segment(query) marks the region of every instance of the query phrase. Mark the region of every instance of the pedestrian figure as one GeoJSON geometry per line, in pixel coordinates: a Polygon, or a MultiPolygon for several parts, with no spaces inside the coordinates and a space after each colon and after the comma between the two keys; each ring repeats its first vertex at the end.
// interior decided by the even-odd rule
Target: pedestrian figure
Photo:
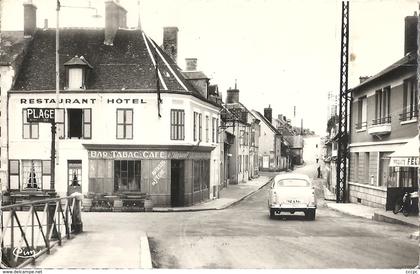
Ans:
{"type": "Polygon", "coordinates": [[[319,161],[318,145],[317,143],[316,145],[316,163],[320,162],[319,161]]]}
{"type": "Polygon", "coordinates": [[[321,169],[321,167],[319,163],[317,166],[317,178],[322,178],[321,169]]]}

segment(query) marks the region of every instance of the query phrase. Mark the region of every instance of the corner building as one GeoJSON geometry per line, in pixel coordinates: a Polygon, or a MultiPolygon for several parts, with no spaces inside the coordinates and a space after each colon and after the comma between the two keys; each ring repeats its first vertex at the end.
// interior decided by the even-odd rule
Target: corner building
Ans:
{"type": "Polygon", "coordinates": [[[55,95],[55,29],[42,30],[25,25],[25,29],[35,29],[26,39],[31,40],[13,88],[8,91],[9,162],[7,191],[11,193],[39,192],[56,193],[61,196],[67,195],[71,184],[80,184],[83,194],[94,193],[116,194],[122,192],[140,192],[150,194],[155,206],[187,206],[217,196],[220,178],[220,147],[217,139],[220,107],[206,92],[196,90],[185,78],[173,59],[141,30],[126,29],[125,22],[126,11],[117,3],[108,0],[106,7],[106,29],[60,29],[60,93],[55,95]],[[55,187],[51,186],[51,124],[28,122],[26,118],[27,108],[57,108],[56,114],[57,134],[56,150],[55,187]],[[206,138],[206,134],[212,134],[212,138],[206,138]]]}

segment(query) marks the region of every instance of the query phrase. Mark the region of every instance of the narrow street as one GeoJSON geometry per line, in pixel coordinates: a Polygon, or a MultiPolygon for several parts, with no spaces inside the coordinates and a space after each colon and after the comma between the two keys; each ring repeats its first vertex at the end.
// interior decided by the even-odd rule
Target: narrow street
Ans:
{"type": "MultiPolygon", "coordinates": [[[[159,268],[410,268],[416,266],[418,258],[417,254],[418,242],[407,238],[412,229],[404,226],[379,222],[350,216],[334,211],[323,206],[323,200],[319,199],[316,221],[307,221],[303,215],[297,214],[272,220],[269,218],[266,204],[268,185],[240,203],[228,209],[217,211],[157,213],[117,213],[113,214],[93,213],[83,213],[84,225],[86,234],[105,232],[111,235],[115,245],[119,245],[108,249],[132,252],[139,243],[131,237],[139,231],[145,231],[149,237],[154,267],[159,268]]],[[[61,258],[59,251],[41,262],[41,267],[60,267],[68,258],[61,258]]],[[[314,162],[311,162],[312,153],[308,153],[306,159],[307,163],[294,171],[313,177],[316,172],[314,162]]],[[[99,265],[108,258],[98,258],[99,265]]],[[[71,248],[71,241],[62,248],[71,248]]],[[[317,195],[321,193],[317,184],[317,195]]],[[[311,143],[307,148],[313,147],[311,143]]],[[[86,243],[87,249],[90,243],[86,243]]],[[[74,262],[79,261],[75,257],[74,262]]],[[[113,242],[107,240],[108,244],[113,242]]]]}

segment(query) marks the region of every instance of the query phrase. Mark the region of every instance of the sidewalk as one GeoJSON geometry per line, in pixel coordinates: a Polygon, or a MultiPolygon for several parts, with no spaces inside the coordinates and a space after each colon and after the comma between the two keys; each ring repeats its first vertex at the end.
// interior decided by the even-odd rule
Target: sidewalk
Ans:
{"type": "Polygon", "coordinates": [[[400,224],[412,227],[414,232],[408,237],[418,240],[419,238],[419,216],[411,216],[405,217],[402,213],[395,214],[391,211],[385,211],[384,209],[376,208],[371,207],[359,204],[351,203],[340,203],[332,202],[331,198],[335,196],[326,188],[324,186],[324,194],[325,200],[328,200],[325,205],[329,208],[343,213],[354,216],[373,220],[396,224],[400,224]]]}
{"type": "Polygon", "coordinates": [[[262,176],[262,175],[257,178],[251,180],[245,183],[240,183],[236,185],[229,185],[225,188],[220,191],[218,199],[210,200],[192,206],[186,207],[157,207],[153,208],[153,212],[181,212],[194,211],[213,210],[217,210],[224,209],[233,205],[241,201],[247,197],[254,193],[263,187],[270,182],[271,178],[270,176],[262,176]]]}

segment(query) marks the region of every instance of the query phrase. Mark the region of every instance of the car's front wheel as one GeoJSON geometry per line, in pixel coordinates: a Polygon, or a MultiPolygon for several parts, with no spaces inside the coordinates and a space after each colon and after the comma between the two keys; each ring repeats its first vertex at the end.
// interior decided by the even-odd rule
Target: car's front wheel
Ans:
{"type": "Polygon", "coordinates": [[[305,217],[309,220],[315,220],[316,213],[316,209],[311,209],[306,212],[305,213],[305,217]]]}

